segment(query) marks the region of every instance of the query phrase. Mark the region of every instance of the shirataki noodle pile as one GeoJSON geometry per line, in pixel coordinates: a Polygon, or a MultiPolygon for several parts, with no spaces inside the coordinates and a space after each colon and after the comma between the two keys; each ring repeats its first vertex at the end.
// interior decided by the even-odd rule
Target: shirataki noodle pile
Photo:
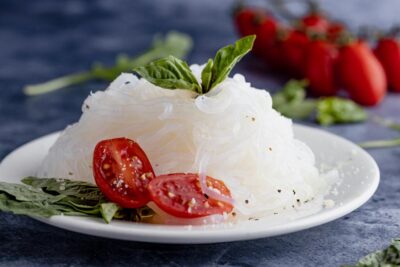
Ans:
{"type": "MultiPolygon", "coordinates": [[[[198,96],[193,92],[185,90],[168,90],[156,86],[131,74],[121,74],[109,87],[106,91],[99,91],[90,95],[85,101],[82,108],[83,114],[78,122],[66,128],[49,152],[38,175],[45,177],[59,177],[94,182],[91,165],[94,147],[101,140],[111,138],[126,137],[138,142],[149,158],[157,175],[180,172],[191,172],[214,177],[223,181],[230,188],[235,208],[236,218],[259,217],[281,212],[301,203],[306,203],[326,193],[328,186],[317,170],[313,153],[305,144],[293,137],[292,121],[282,116],[272,108],[272,101],[268,92],[254,88],[239,74],[227,79],[207,94],[198,96]]],[[[194,64],[191,68],[200,81],[201,67],[194,64]]]]}

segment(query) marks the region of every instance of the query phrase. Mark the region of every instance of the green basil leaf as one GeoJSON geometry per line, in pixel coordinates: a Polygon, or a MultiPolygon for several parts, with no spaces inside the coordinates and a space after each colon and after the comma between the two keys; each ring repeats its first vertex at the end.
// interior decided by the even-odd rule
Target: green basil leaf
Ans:
{"type": "Polygon", "coordinates": [[[114,203],[110,202],[106,203],[102,203],[100,207],[100,211],[103,218],[107,223],[110,223],[112,219],[115,215],[119,209],[121,209],[122,208],[118,205],[114,203]]]}
{"type": "Polygon", "coordinates": [[[273,97],[273,107],[283,115],[290,118],[295,119],[306,119],[312,114],[316,107],[316,101],[311,99],[307,100],[305,88],[308,84],[307,80],[291,80],[286,83],[281,91],[277,93],[273,97]]]}
{"type": "Polygon", "coordinates": [[[317,115],[316,117],[318,122],[323,125],[328,125],[342,123],[351,123],[365,121],[367,118],[367,114],[363,108],[350,100],[337,97],[328,97],[319,100],[317,106],[317,115]]]}
{"type": "Polygon", "coordinates": [[[362,258],[354,265],[344,265],[347,267],[391,267],[400,266],[400,238],[398,238],[393,240],[390,246],[383,250],[374,252],[362,258]]]}
{"type": "Polygon", "coordinates": [[[204,93],[208,92],[224,80],[225,80],[237,62],[252,49],[256,36],[252,35],[240,39],[233,45],[229,45],[222,48],[218,51],[214,59],[212,69],[212,74],[211,81],[208,87],[204,87],[203,90],[204,93]]]}
{"type": "Polygon", "coordinates": [[[108,201],[96,186],[85,182],[77,181],[73,181],[65,179],[26,177],[21,181],[25,184],[15,184],[0,182],[0,211],[12,212],[18,214],[46,217],[63,214],[65,215],[84,216],[102,217],[108,223],[114,218],[135,221],[139,221],[155,215],[149,208],[145,207],[138,209],[123,209],[116,204],[108,201]]]}
{"type": "Polygon", "coordinates": [[[204,88],[210,88],[211,83],[212,79],[212,75],[213,61],[212,59],[209,59],[201,74],[202,83],[202,87],[204,91],[204,88]]]}
{"type": "Polygon", "coordinates": [[[160,87],[168,89],[184,89],[194,91],[200,93],[202,92],[201,87],[198,82],[196,78],[191,71],[188,65],[183,61],[179,59],[172,56],[168,57],[154,61],[144,66],[132,69],[139,74],[144,78],[153,84],[160,87]]]}

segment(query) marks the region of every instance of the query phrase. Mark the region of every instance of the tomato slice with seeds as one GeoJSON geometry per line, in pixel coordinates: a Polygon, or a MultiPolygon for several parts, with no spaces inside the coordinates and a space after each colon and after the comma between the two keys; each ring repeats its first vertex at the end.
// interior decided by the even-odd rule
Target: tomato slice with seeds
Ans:
{"type": "MultiPolygon", "coordinates": [[[[175,174],[171,174],[158,176],[150,182],[148,188],[151,199],[157,206],[169,214],[177,217],[186,218],[194,218],[217,214],[230,213],[234,207],[231,204],[211,198],[205,194],[203,192],[200,185],[200,179],[198,174],[173,173],[175,174]]],[[[206,180],[207,186],[227,197],[231,197],[230,191],[222,181],[207,176],[206,180]]]]}
{"type": "Polygon", "coordinates": [[[155,177],[153,169],[150,162],[145,153],[135,141],[125,138],[117,138],[115,139],[103,140],[96,145],[93,158],[93,171],[96,184],[107,198],[125,208],[136,208],[141,207],[148,203],[150,197],[147,188],[151,180],[155,177]]]}

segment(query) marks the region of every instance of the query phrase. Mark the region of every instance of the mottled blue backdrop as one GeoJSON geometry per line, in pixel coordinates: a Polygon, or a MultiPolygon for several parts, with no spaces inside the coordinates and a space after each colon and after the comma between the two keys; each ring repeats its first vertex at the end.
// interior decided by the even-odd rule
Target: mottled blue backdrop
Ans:
{"type": "MultiPolygon", "coordinates": [[[[229,15],[233,1],[202,0],[198,1],[173,0],[167,1],[131,1],[127,0],[71,1],[10,1],[0,0],[0,159],[20,145],[30,140],[51,132],[62,129],[79,118],[81,104],[90,91],[105,88],[106,84],[100,82],[87,84],[41,96],[28,98],[20,92],[24,84],[43,81],[60,75],[87,69],[95,60],[111,64],[117,53],[124,52],[132,55],[144,50],[151,41],[153,34],[174,29],[188,33],[194,38],[195,46],[189,58],[191,62],[203,62],[221,46],[234,41],[236,37],[229,15]]],[[[393,237],[400,236],[400,148],[370,151],[377,161],[382,173],[382,180],[376,195],[363,207],[343,218],[319,227],[289,235],[252,241],[190,246],[149,244],[103,239],[69,232],[46,225],[26,217],[0,213],[0,266],[210,266],[336,266],[353,262],[366,253],[384,247],[393,237]]],[[[372,0],[330,1],[326,0],[321,2],[334,18],[347,22],[353,30],[363,23],[385,29],[400,22],[400,2],[394,0],[376,1],[372,0]]],[[[258,87],[276,91],[285,77],[274,77],[254,58],[250,56],[240,63],[236,70],[244,73],[251,82],[258,87]]],[[[369,139],[396,137],[396,133],[369,122],[365,124],[331,127],[326,129],[356,142],[369,139]]],[[[370,110],[371,115],[379,115],[400,120],[400,95],[389,95],[381,106],[370,110]]],[[[292,8],[300,8],[301,4],[295,4],[292,8]]]]}

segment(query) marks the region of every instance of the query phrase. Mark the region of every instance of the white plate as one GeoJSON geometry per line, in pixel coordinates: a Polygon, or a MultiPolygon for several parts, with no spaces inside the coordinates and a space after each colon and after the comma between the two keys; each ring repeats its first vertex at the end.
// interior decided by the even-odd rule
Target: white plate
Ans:
{"type": "MultiPolygon", "coordinates": [[[[379,169],[372,157],[358,146],[340,137],[324,131],[304,126],[295,125],[295,136],[309,145],[316,155],[318,165],[327,165],[331,166],[338,164],[343,182],[337,187],[337,193],[327,196],[337,204],[330,208],[326,208],[312,215],[276,225],[268,224],[265,220],[240,222],[234,225],[200,226],[177,226],[155,225],[118,221],[113,221],[109,226],[100,219],[80,217],[54,216],[48,219],[35,218],[45,223],[69,230],[91,235],[125,240],[166,243],[210,243],[253,239],[274,236],[298,231],[326,223],[348,214],[362,205],[373,195],[379,183],[379,169]]],[[[55,141],[59,133],[54,133],[35,140],[24,145],[14,151],[5,158],[0,165],[0,181],[17,182],[23,177],[35,174],[40,163],[46,154],[49,148],[55,141]]]]}

